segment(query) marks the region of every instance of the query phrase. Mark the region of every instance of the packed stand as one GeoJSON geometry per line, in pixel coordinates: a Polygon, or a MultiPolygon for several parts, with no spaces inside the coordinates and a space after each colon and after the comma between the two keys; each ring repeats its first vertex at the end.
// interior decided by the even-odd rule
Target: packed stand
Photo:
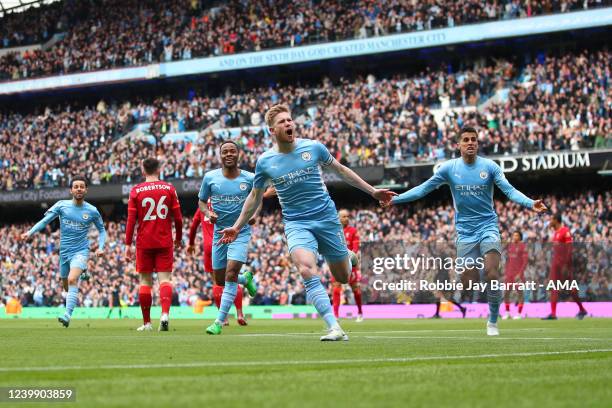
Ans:
{"type": "MultiPolygon", "coordinates": [[[[505,19],[524,18],[543,14],[581,10],[612,4],[611,0],[571,0],[536,2],[529,0],[507,0],[496,2],[480,0],[440,0],[428,2],[409,1],[335,0],[330,1],[310,0],[250,1],[232,0],[217,7],[205,8],[200,0],[114,0],[100,1],[90,0],[78,2],[66,8],[70,28],[64,39],[50,49],[15,53],[0,57],[0,79],[15,80],[49,75],[98,70],[229,54],[266,49],[416,31],[505,19]]],[[[23,32],[13,24],[11,32],[23,32]]],[[[42,18],[54,21],[43,13],[42,18]]],[[[28,24],[27,16],[22,23],[28,24]]]]}
{"type": "MultiPolygon", "coordinates": [[[[0,243],[0,299],[5,302],[7,297],[17,297],[24,306],[56,306],[63,303],[61,285],[57,276],[59,231],[49,233],[49,229],[36,235],[26,245],[18,241],[18,236],[32,225],[12,225],[0,227],[0,234],[5,238],[0,243]]],[[[453,207],[447,202],[434,202],[423,200],[409,206],[395,206],[385,210],[373,205],[351,210],[352,225],[358,229],[364,250],[370,244],[385,242],[454,242],[453,207]]],[[[257,305],[305,304],[303,282],[288,256],[280,211],[272,211],[262,216],[254,227],[246,267],[253,271],[259,286],[257,294],[249,303],[257,305]]],[[[106,222],[108,236],[106,254],[102,259],[91,257],[88,266],[92,276],[90,281],[81,283],[81,304],[85,306],[107,306],[114,285],[119,285],[121,301],[125,305],[136,305],[138,300],[138,278],[133,262],[126,263],[123,258],[125,222],[106,222]]],[[[612,207],[612,192],[594,193],[589,191],[582,194],[544,197],[553,212],[562,211],[564,223],[571,229],[576,248],[588,248],[604,245],[612,238],[612,207]]],[[[510,202],[495,201],[503,241],[507,242],[512,232],[521,231],[525,242],[530,243],[530,262],[525,278],[545,284],[549,269],[540,243],[551,241],[550,215],[539,216],[510,202]]],[[[173,274],[176,304],[193,306],[198,299],[212,300],[212,280],[203,269],[201,246],[201,232],[199,231],[194,256],[189,256],[185,250],[175,253],[175,269],[173,274]]],[[[587,301],[610,300],[612,293],[609,253],[604,256],[601,251],[586,264],[588,268],[575,271],[575,278],[579,282],[581,295],[587,301]]],[[[546,292],[541,290],[532,293],[530,301],[546,301],[546,292]]],[[[364,272],[364,288],[370,299],[376,298],[367,287],[367,276],[364,272]]],[[[187,237],[190,220],[185,219],[183,236],[187,237]]],[[[322,266],[326,285],[330,276],[326,266],[322,266]]],[[[95,235],[96,231],[92,230],[92,241],[95,235]]]]}
{"type": "Polygon", "coordinates": [[[41,44],[49,40],[54,33],[64,31],[67,26],[68,17],[64,8],[69,2],[71,7],[75,1],[67,2],[63,1],[33,6],[22,12],[7,11],[0,19],[0,49],[26,46],[34,44],[41,44]]]}

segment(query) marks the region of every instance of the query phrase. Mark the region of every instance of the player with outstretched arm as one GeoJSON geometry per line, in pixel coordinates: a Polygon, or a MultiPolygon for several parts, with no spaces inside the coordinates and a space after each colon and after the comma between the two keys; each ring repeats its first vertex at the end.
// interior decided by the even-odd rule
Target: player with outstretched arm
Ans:
{"type": "Polygon", "coordinates": [[[66,299],[66,309],[63,316],[58,317],[58,321],[65,327],[69,327],[72,314],[78,299],[78,281],[81,274],[86,273],[90,248],[90,243],[87,236],[92,224],[99,230],[98,247],[95,253],[99,257],[103,257],[106,238],[106,233],[101,216],[96,207],[84,201],[87,190],[87,180],[83,177],[77,176],[70,181],[70,192],[73,198],[72,200],[60,200],[46,212],[44,218],[27,232],[21,235],[21,240],[28,241],[34,233],[42,231],[50,222],[59,217],[60,223],[60,276],[62,280],[64,290],[68,292],[66,299]]]}
{"type": "Polygon", "coordinates": [[[265,115],[266,123],[276,142],[276,146],[262,154],[257,160],[253,188],[246,200],[239,217],[233,225],[221,231],[222,237],[219,243],[230,243],[237,239],[241,230],[255,213],[262,201],[266,184],[273,183],[281,206],[290,255],[305,283],[307,301],[312,303],[328,327],[328,333],[321,337],[321,341],[331,341],[348,340],[348,336],[343,331],[335,318],[329,298],[317,272],[317,252],[324,256],[335,279],[340,283],[348,283],[351,270],[351,265],[342,227],[338,218],[335,206],[328,193],[323,181],[320,166],[325,166],[337,172],[343,180],[367,193],[377,200],[386,203],[396,194],[388,190],[376,189],[360,178],[357,174],[334,159],[324,145],[314,140],[297,138],[296,127],[288,107],[278,104],[270,108],[265,115]]]}
{"type": "Polygon", "coordinates": [[[478,257],[483,257],[485,278],[488,283],[486,287],[489,310],[489,318],[487,324],[487,334],[491,336],[499,335],[497,324],[501,299],[501,290],[491,289],[491,281],[500,279],[501,240],[498,225],[498,219],[494,209],[493,200],[494,185],[498,186],[509,199],[525,207],[541,213],[548,209],[541,200],[532,200],[513,187],[506,179],[500,167],[494,161],[478,156],[478,133],[473,127],[463,127],[459,135],[459,148],[461,157],[444,162],[433,176],[422,184],[411,189],[392,199],[388,205],[407,203],[422,198],[445,183],[450,187],[455,209],[455,223],[457,234],[457,257],[473,265],[478,257]]]}

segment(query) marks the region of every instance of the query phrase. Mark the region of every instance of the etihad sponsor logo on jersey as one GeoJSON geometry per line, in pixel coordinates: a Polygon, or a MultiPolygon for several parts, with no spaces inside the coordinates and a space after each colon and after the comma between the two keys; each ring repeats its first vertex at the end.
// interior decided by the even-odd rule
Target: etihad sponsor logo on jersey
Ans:
{"type": "Polygon", "coordinates": [[[244,195],[222,195],[218,194],[220,195],[213,195],[211,196],[211,200],[212,204],[221,203],[242,203],[246,200],[246,196],[244,195]]]}
{"type": "Polygon", "coordinates": [[[455,189],[460,195],[465,196],[471,195],[474,196],[479,196],[484,194],[489,188],[489,186],[485,184],[480,185],[468,184],[455,184],[455,189]]]}
{"type": "Polygon", "coordinates": [[[304,181],[308,179],[310,175],[315,174],[319,172],[318,166],[310,166],[303,169],[299,169],[282,176],[272,179],[272,183],[276,186],[281,185],[289,185],[304,181]]]}
{"type": "Polygon", "coordinates": [[[88,228],[89,224],[84,222],[74,221],[66,218],[62,218],[61,221],[63,225],[73,229],[77,229],[88,228]]]}
{"type": "Polygon", "coordinates": [[[172,186],[165,184],[156,184],[152,185],[147,185],[136,188],[136,193],[139,193],[144,191],[163,190],[170,190],[172,186]]]}

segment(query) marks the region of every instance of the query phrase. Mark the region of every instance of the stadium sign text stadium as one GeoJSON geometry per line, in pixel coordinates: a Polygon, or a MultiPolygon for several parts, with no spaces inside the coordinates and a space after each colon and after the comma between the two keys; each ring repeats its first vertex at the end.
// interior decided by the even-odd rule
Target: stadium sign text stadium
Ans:
{"type": "Polygon", "coordinates": [[[0,83],[0,94],[8,94],[130,81],[138,81],[163,77],[173,77],[203,74],[241,69],[248,69],[285,64],[294,64],[328,59],[343,58],[414,49],[521,36],[612,25],[612,6],[608,8],[534,17],[526,19],[499,21],[426,31],[421,31],[369,38],[302,46],[295,48],[285,48],[246,53],[155,64],[141,67],[108,70],[0,83]]]}
{"type": "MultiPolygon", "coordinates": [[[[503,169],[504,173],[523,172],[529,172],[547,170],[582,168],[587,168],[591,167],[591,155],[596,154],[592,152],[565,152],[542,154],[522,156],[496,157],[491,158],[503,169]]],[[[443,162],[439,162],[433,168],[433,172],[437,171],[443,162]]],[[[607,157],[610,158],[610,152],[606,152],[607,157]]]]}

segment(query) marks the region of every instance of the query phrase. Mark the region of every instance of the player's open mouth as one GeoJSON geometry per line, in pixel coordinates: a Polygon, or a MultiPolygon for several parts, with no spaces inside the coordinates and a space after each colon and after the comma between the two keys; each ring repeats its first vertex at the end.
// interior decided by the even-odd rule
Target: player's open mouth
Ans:
{"type": "Polygon", "coordinates": [[[294,129],[288,129],[287,128],[286,133],[288,136],[292,136],[293,130],[294,129]]]}

